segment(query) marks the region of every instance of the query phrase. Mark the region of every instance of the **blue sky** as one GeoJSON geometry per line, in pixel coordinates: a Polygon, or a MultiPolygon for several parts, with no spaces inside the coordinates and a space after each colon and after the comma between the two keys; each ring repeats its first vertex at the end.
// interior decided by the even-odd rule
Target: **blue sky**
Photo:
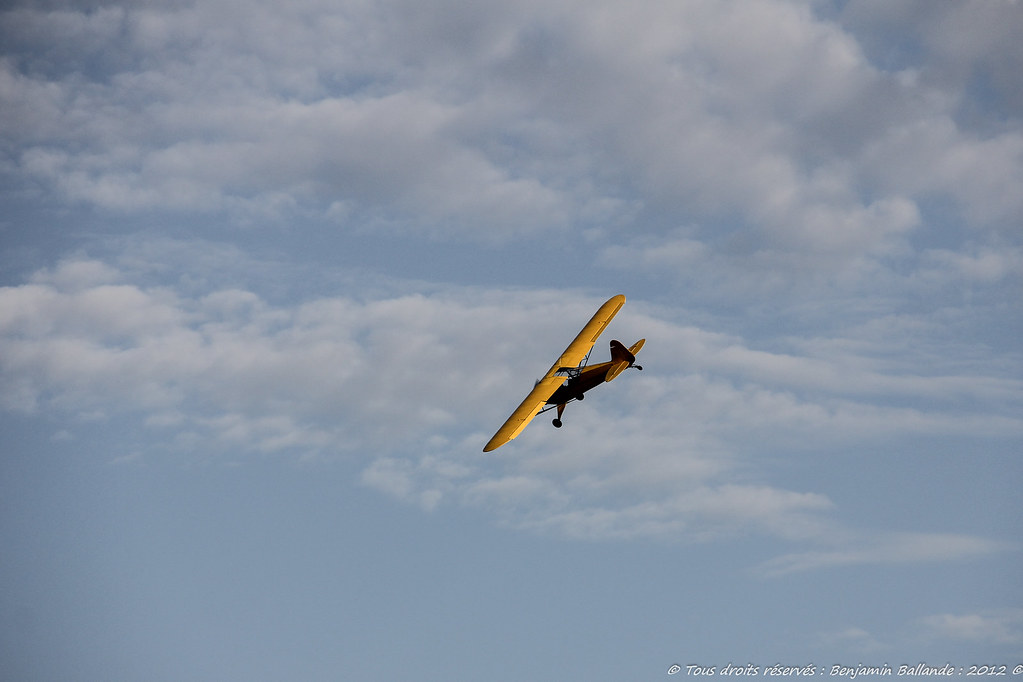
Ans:
{"type": "Polygon", "coordinates": [[[25,680],[666,679],[669,666],[1023,663],[1023,370],[1023,243],[1023,9],[1018,2],[573,2],[337,2],[67,3],[10,3],[0,14],[0,425],[0,677],[25,680]],[[623,292],[629,300],[593,353],[603,361],[609,339],[647,340],[637,372],[569,407],[557,432],[541,417],[511,444],[484,456],[483,445],[602,301],[623,292]]]}

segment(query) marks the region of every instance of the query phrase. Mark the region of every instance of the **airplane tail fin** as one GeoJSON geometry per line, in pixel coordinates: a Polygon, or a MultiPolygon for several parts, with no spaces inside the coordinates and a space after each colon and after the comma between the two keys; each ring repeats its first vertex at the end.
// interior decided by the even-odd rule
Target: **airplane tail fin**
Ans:
{"type": "Polygon", "coordinates": [[[611,359],[611,365],[605,376],[605,381],[608,382],[614,379],[626,369],[633,366],[640,367],[635,365],[636,355],[644,345],[646,339],[641,339],[631,346],[633,347],[627,348],[620,342],[616,340],[610,341],[611,359]]]}

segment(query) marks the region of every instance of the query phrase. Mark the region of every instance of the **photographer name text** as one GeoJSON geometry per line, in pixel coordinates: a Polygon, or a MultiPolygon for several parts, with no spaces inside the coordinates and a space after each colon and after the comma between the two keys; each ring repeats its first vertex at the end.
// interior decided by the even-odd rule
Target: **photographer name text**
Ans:
{"type": "Polygon", "coordinates": [[[725,665],[673,664],[667,671],[669,675],[683,674],[694,677],[815,677],[822,676],[852,680],[861,677],[904,677],[908,678],[977,677],[1023,676],[1023,664],[1012,665],[992,664],[957,666],[949,662],[933,665],[925,662],[898,664],[865,665],[861,663],[853,665],[834,664],[828,665],[818,665],[811,663],[800,665],[788,665],[777,663],[772,665],[736,664],[730,662],[725,665]]]}

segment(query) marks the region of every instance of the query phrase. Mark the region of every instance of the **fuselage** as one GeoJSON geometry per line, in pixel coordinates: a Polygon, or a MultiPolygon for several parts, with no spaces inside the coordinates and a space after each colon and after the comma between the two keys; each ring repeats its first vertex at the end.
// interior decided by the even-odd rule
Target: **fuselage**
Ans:
{"type": "Polygon", "coordinates": [[[563,405],[573,399],[577,399],[587,391],[605,382],[607,373],[613,363],[607,362],[583,367],[578,376],[572,378],[556,390],[554,394],[547,400],[547,404],[563,405]]]}
{"type": "Polygon", "coordinates": [[[566,403],[574,399],[581,399],[584,393],[602,383],[609,382],[618,376],[626,369],[630,367],[643,368],[635,364],[636,355],[643,347],[646,339],[640,339],[630,348],[626,348],[620,341],[614,340],[610,341],[611,361],[582,367],[577,370],[570,371],[571,377],[553,393],[546,403],[559,406],[559,418],[566,403]]]}

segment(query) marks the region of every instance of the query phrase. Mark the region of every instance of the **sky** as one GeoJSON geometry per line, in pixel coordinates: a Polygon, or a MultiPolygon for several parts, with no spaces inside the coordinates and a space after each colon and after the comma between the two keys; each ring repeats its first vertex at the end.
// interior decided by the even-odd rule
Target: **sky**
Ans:
{"type": "Polygon", "coordinates": [[[15,680],[657,680],[691,676],[689,666],[813,666],[831,680],[832,665],[1023,665],[1023,5],[1016,1],[560,0],[86,2],[5,2],[0,20],[0,678],[15,680]],[[544,416],[495,453],[481,448],[601,303],[619,292],[629,300],[594,348],[592,361],[607,360],[609,340],[647,340],[636,371],[568,406],[559,431],[544,416]]]}

